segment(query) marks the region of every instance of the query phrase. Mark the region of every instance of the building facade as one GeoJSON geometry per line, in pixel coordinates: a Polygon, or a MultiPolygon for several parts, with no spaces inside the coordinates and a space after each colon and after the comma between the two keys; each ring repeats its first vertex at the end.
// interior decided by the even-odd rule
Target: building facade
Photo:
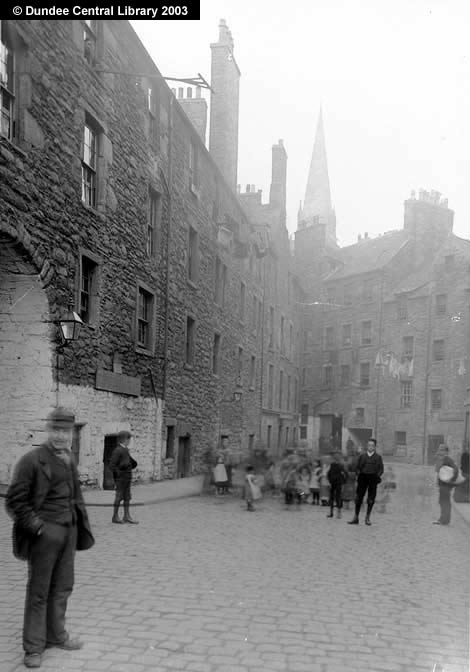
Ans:
{"type": "MultiPolygon", "coordinates": [[[[205,146],[207,107],[199,89],[173,91],[169,88],[127,21],[1,21],[1,93],[2,97],[0,213],[0,378],[7,393],[2,399],[0,482],[8,482],[16,458],[44,438],[44,418],[56,403],[72,406],[76,414],[74,449],[83,483],[99,487],[113,487],[108,462],[119,430],[131,429],[139,480],[190,476],[204,471],[222,436],[227,436],[235,453],[241,460],[266,442],[263,417],[266,370],[266,258],[270,258],[270,271],[275,277],[288,276],[289,246],[285,223],[285,206],[270,204],[270,212],[284,210],[273,237],[236,192],[239,74],[229,27],[221,20],[218,42],[212,45],[212,77],[218,81],[218,98],[213,94],[210,138],[213,157],[205,146]],[[78,341],[60,350],[58,322],[73,304],[84,323],[78,341]],[[283,246],[274,257],[270,241],[283,236],[283,246]]],[[[286,391],[275,410],[290,407],[289,434],[278,438],[279,445],[295,439],[293,355],[284,368],[286,391]]],[[[278,320],[283,316],[287,338],[295,331],[283,284],[279,296],[269,295],[278,320]]],[[[285,165],[282,184],[275,185],[285,193],[285,165]]]]}
{"type": "Polygon", "coordinates": [[[365,233],[356,244],[341,248],[336,244],[335,219],[330,200],[323,128],[320,118],[304,206],[300,211],[295,241],[295,255],[306,298],[302,311],[301,419],[300,432],[307,445],[321,453],[341,448],[345,454],[355,446],[364,445],[369,437],[376,437],[386,458],[432,465],[438,445],[445,441],[456,455],[461,450],[465,429],[463,408],[466,394],[469,319],[468,310],[470,243],[452,234],[453,212],[437,192],[422,192],[405,201],[404,227],[372,239],[365,233]]]}

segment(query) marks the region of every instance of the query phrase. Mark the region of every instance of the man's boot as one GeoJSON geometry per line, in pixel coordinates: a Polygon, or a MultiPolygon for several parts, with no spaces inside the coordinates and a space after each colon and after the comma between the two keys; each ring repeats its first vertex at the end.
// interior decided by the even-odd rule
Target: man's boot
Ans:
{"type": "Polygon", "coordinates": [[[129,510],[129,504],[124,504],[124,513],[123,522],[125,523],[134,524],[138,524],[138,521],[133,520],[130,515],[129,510]]]}
{"type": "Polygon", "coordinates": [[[370,513],[371,513],[373,507],[373,503],[368,503],[367,506],[367,510],[365,520],[365,524],[369,526],[371,525],[370,517],[370,513]]]}
{"type": "Polygon", "coordinates": [[[330,505],[330,512],[327,516],[327,518],[333,518],[334,514],[333,511],[334,513],[334,505],[330,505]]]}
{"type": "Polygon", "coordinates": [[[355,514],[352,520],[347,522],[349,523],[347,524],[359,524],[359,520],[360,504],[359,506],[357,502],[355,505],[355,514]]]}
{"type": "Polygon", "coordinates": [[[114,507],[112,521],[113,523],[122,524],[123,522],[119,517],[118,512],[119,508],[119,504],[114,504],[114,507]]]}

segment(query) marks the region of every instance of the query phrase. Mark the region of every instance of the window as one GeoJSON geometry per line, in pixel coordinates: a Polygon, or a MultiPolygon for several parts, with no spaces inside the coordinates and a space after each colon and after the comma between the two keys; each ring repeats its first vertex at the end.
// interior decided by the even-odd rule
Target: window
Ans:
{"type": "Polygon", "coordinates": [[[306,367],[302,368],[302,386],[305,387],[306,383],[306,367]]]}
{"type": "Polygon", "coordinates": [[[328,326],[330,327],[326,327],[325,332],[325,344],[326,348],[334,348],[335,344],[335,340],[334,327],[328,326]]]}
{"type": "Polygon", "coordinates": [[[288,411],[290,410],[291,400],[291,377],[289,374],[287,377],[287,393],[286,410],[288,411]]]}
{"type": "Polygon", "coordinates": [[[237,369],[237,384],[238,386],[242,386],[243,382],[242,375],[243,377],[243,352],[244,352],[242,347],[238,347],[237,369]]]}
{"type": "Polygon", "coordinates": [[[293,357],[294,348],[293,333],[293,326],[294,325],[290,324],[289,331],[289,348],[288,353],[291,358],[293,357]]]}
{"type": "Polygon", "coordinates": [[[224,307],[225,297],[225,292],[227,273],[227,267],[223,263],[217,256],[216,260],[215,271],[215,285],[214,298],[216,303],[220,306],[224,307]]]}
{"type": "Polygon", "coordinates": [[[147,233],[146,248],[148,256],[155,257],[157,253],[157,239],[160,215],[160,210],[161,200],[160,195],[152,190],[149,190],[147,229],[147,233]]]}
{"type": "Polygon", "coordinates": [[[89,206],[95,207],[97,201],[96,197],[97,179],[97,162],[98,134],[95,126],[92,125],[92,121],[87,117],[85,122],[83,134],[82,174],[82,202],[89,206]]]}
{"type": "Polygon", "coordinates": [[[347,324],[342,326],[342,346],[347,347],[351,346],[352,342],[352,326],[351,324],[347,324]]]}
{"type": "Polygon", "coordinates": [[[370,384],[370,363],[368,362],[364,362],[360,363],[360,386],[363,387],[368,387],[370,384]]]}
{"type": "Polygon", "coordinates": [[[374,297],[374,280],[370,279],[364,281],[362,289],[362,297],[363,301],[372,301],[374,297]]]}
{"type": "Polygon", "coordinates": [[[347,305],[352,305],[352,290],[350,285],[345,285],[344,288],[344,304],[347,305]]]}
{"type": "Polygon", "coordinates": [[[174,459],[175,455],[175,425],[167,425],[166,443],[165,454],[165,459],[174,459]]]}
{"type": "Polygon", "coordinates": [[[357,407],[355,410],[356,420],[364,420],[365,416],[365,409],[362,407],[357,407]]]}
{"type": "Polygon", "coordinates": [[[97,28],[97,20],[84,20],[83,41],[83,54],[85,59],[89,65],[94,65],[96,58],[97,28]]]}
{"type": "Polygon", "coordinates": [[[302,404],[301,407],[301,416],[300,423],[303,424],[308,424],[308,414],[309,408],[308,404],[302,404]]]}
{"type": "Polygon", "coordinates": [[[372,321],[363,321],[361,324],[361,345],[370,345],[372,342],[372,321]]]}
{"type": "Polygon", "coordinates": [[[187,268],[188,278],[192,283],[197,281],[199,262],[198,235],[195,229],[191,226],[189,227],[188,248],[188,266],[187,268]]]}
{"type": "Polygon", "coordinates": [[[407,440],[406,432],[402,431],[395,431],[395,445],[398,446],[406,446],[407,440]]]}
{"type": "Polygon", "coordinates": [[[433,361],[437,362],[438,361],[443,361],[444,359],[444,340],[440,339],[441,340],[434,340],[433,343],[432,353],[433,355],[433,361]]]}
{"type": "Polygon", "coordinates": [[[0,134],[10,140],[15,136],[14,119],[15,90],[14,83],[14,54],[9,45],[6,35],[5,21],[0,21],[1,36],[0,40],[0,134]]]}
{"type": "Polygon", "coordinates": [[[399,297],[397,300],[396,309],[397,307],[397,319],[401,320],[403,319],[407,319],[408,315],[407,305],[407,301],[406,297],[399,297]]]}
{"type": "Polygon", "coordinates": [[[442,390],[440,389],[432,389],[431,392],[431,409],[434,410],[438,410],[442,408],[442,390]]]}
{"type": "Polygon", "coordinates": [[[327,287],[326,291],[327,293],[326,300],[327,298],[327,303],[331,304],[335,304],[336,302],[336,288],[334,287],[327,287]]]}
{"type": "Polygon", "coordinates": [[[300,440],[301,439],[307,439],[307,427],[305,426],[300,426],[299,431],[300,440]]]}
{"type": "Polygon", "coordinates": [[[402,338],[402,348],[403,356],[408,358],[413,357],[414,351],[414,337],[412,336],[407,336],[402,338]]]}
{"type": "Polygon", "coordinates": [[[324,387],[329,388],[332,386],[333,376],[333,369],[332,365],[328,364],[323,366],[323,383],[324,387]]]}
{"type": "Polygon", "coordinates": [[[219,375],[220,363],[220,340],[221,338],[219,334],[214,334],[213,348],[212,365],[212,371],[215,375],[219,375]]]}
{"type": "Polygon", "coordinates": [[[350,383],[350,366],[348,365],[341,365],[341,386],[348,386],[350,383]]]}
{"type": "Polygon", "coordinates": [[[244,321],[245,317],[245,305],[246,287],[244,282],[240,282],[240,296],[239,313],[239,317],[241,321],[244,321]]]}
{"type": "Polygon", "coordinates": [[[269,314],[269,347],[272,348],[274,344],[274,309],[271,305],[270,307],[269,314]]]}
{"type": "Polygon", "coordinates": [[[250,366],[250,388],[253,389],[255,388],[256,376],[256,360],[255,356],[251,355],[250,366]]]}
{"type": "Polygon", "coordinates": [[[266,436],[267,449],[269,450],[271,446],[272,438],[272,425],[267,425],[267,438],[266,436]]]}
{"type": "Polygon", "coordinates": [[[189,154],[189,186],[191,190],[197,189],[199,186],[199,162],[198,147],[194,141],[190,141],[189,154]]]}
{"type": "Polygon", "coordinates": [[[404,409],[406,408],[410,408],[412,404],[413,385],[411,381],[405,381],[401,383],[401,394],[400,407],[404,409]]]}
{"type": "Polygon", "coordinates": [[[280,350],[281,354],[285,354],[285,319],[282,315],[281,317],[280,330],[280,350]]]}
{"type": "Polygon", "coordinates": [[[89,324],[96,321],[98,312],[98,290],[99,268],[98,264],[93,260],[82,254],[80,268],[80,316],[83,322],[89,324]]]}
{"type": "Polygon", "coordinates": [[[257,321],[258,333],[261,328],[262,323],[263,319],[263,304],[262,300],[259,300],[258,303],[258,323],[257,321]]]}
{"type": "Polygon", "coordinates": [[[294,383],[294,413],[297,409],[298,391],[298,380],[299,379],[295,378],[294,383]]]}
{"type": "Polygon", "coordinates": [[[189,366],[193,365],[194,359],[194,353],[195,331],[195,321],[192,317],[188,316],[186,323],[186,329],[185,352],[185,361],[189,366]]]}
{"type": "Polygon", "coordinates": [[[284,378],[284,374],[282,370],[280,371],[279,380],[279,409],[283,409],[283,394],[284,378]]]}
{"type": "Polygon", "coordinates": [[[159,149],[159,114],[158,91],[155,86],[151,87],[147,87],[147,103],[149,123],[149,138],[151,146],[155,149],[159,149]]]}
{"type": "Polygon", "coordinates": [[[439,295],[436,295],[435,300],[435,311],[436,315],[445,315],[447,311],[447,295],[443,294],[439,295]]]}
{"type": "Polygon", "coordinates": [[[138,287],[138,294],[137,327],[137,345],[146,349],[150,350],[152,346],[152,334],[151,332],[153,321],[152,317],[153,313],[153,295],[141,287],[138,287]]]}
{"type": "Polygon", "coordinates": [[[268,408],[271,409],[273,408],[273,403],[274,381],[274,367],[271,363],[268,366],[268,408]]]}

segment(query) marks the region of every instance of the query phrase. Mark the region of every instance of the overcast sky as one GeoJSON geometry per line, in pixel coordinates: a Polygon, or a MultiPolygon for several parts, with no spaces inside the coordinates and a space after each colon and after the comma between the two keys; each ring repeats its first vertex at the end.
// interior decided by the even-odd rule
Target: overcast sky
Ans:
{"type": "Polygon", "coordinates": [[[337,217],[337,233],[340,244],[355,243],[358,233],[376,234],[403,226],[403,203],[413,189],[439,190],[455,212],[454,233],[470,238],[470,4],[464,0],[295,0],[283,3],[277,1],[201,0],[201,21],[132,21],[134,28],[164,76],[196,77],[198,72],[210,80],[210,43],[218,40],[218,19],[225,18],[235,40],[235,57],[241,71],[238,181],[244,190],[248,182],[263,190],[264,201],[268,198],[271,173],[271,146],[282,137],[288,154],[288,229],[295,232],[298,206],[304,195],[319,109],[322,104],[332,197],[337,217]]]}

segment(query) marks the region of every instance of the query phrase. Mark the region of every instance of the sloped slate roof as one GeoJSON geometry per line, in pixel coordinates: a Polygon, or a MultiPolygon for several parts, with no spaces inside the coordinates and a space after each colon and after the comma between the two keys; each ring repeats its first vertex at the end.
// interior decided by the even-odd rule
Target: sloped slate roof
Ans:
{"type": "Polygon", "coordinates": [[[397,230],[382,235],[376,238],[364,239],[355,244],[335,250],[335,257],[341,262],[342,266],[330,274],[325,280],[335,280],[359,274],[375,271],[382,268],[391,261],[401,248],[409,239],[407,233],[403,230],[397,230]]]}

